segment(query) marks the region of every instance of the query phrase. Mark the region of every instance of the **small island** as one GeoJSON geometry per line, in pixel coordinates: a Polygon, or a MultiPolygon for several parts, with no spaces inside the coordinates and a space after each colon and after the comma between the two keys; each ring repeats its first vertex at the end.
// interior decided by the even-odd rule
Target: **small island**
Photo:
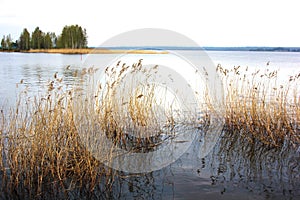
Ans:
{"type": "Polygon", "coordinates": [[[145,49],[135,48],[131,49],[113,48],[94,48],[88,47],[87,34],[86,29],[76,24],[76,25],[65,26],[62,31],[60,35],[56,36],[55,32],[49,32],[45,33],[38,27],[30,34],[27,28],[24,28],[19,38],[14,43],[10,34],[4,35],[1,41],[1,45],[0,52],[11,52],[34,53],[49,53],[72,54],[119,54],[123,53],[132,54],[164,54],[168,51],[160,51],[153,49],[145,49]]]}
{"type": "Polygon", "coordinates": [[[55,32],[49,32],[45,33],[37,26],[34,31],[30,34],[27,28],[24,28],[19,38],[14,43],[10,33],[6,36],[4,35],[1,41],[1,51],[16,51],[23,52],[34,50],[32,51],[37,51],[37,49],[49,50],[50,49],[78,49],[87,48],[88,41],[87,40],[87,36],[86,29],[78,25],[71,25],[69,26],[65,26],[62,31],[60,35],[56,36],[55,32]]]}

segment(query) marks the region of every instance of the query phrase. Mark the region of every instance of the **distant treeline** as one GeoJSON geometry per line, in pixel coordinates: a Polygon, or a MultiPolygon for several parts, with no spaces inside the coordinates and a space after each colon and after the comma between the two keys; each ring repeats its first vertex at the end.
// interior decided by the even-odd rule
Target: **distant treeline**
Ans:
{"type": "Polygon", "coordinates": [[[80,26],[76,25],[72,25],[70,26],[65,26],[63,29],[61,34],[57,36],[54,32],[50,32],[44,33],[46,32],[41,31],[39,27],[36,27],[34,31],[30,34],[26,27],[20,35],[19,39],[14,42],[12,39],[10,34],[6,36],[4,35],[1,41],[1,50],[18,50],[41,49],[64,48],[69,48],[73,49],[80,48],[87,48],[87,36],[86,29],[84,29],[80,26]]]}
{"type": "Polygon", "coordinates": [[[279,52],[300,52],[300,47],[205,47],[202,49],[206,50],[215,51],[262,51],[279,52]]]}
{"type": "Polygon", "coordinates": [[[205,47],[185,46],[112,46],[114,47],[106,46],[101,47],[104,48],[108,49],[125,50],[130,50],[134,49],[145,50],[168,50],[197,51],[204,51],[202,50],[209,51],[261,51],[280,52],[300,52],[300,47],[254,47],[256,46],[250,47],[205,47]]]}

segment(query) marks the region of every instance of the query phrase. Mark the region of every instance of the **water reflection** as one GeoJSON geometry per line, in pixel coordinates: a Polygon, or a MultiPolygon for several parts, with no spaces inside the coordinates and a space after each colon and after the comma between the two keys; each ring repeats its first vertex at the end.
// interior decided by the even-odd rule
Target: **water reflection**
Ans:
{"type": "Polygon", "coordinates": [[[148,199],[185,198],[183,199],[210,198],[246,199],[259,198],[279,198],[300,197],[300,170],[299,168],[300,156],[296,149],[287,142],[281,147],[275,147],[267,146],[258,141],[253,138],[254,142],[249,142],[248,137],[241,136],[239,132],[232,133],[224,131],[221,139],[211,153],[204,158],[197,158],[198,150],[197,146],[199,141],[196,141],[194,146],[178,160],[176,162],[162,170],[140,175],[134,175],[119,173],[113,186],[112,193],[114,194],[113,198],[138,198],[142,197],[148,199]]]}
{"type": "Polygon", "coordinates": [[[67,197],[84,198],[89,197],[95,199],[192,199],[276,199],[295,198],[300,197],[300,170],[299,168],[300,156],[296,149],[287,142],[281,147],[273,147],[264,145],[259,141],[252,138],[253,142],[238,132],[228,132],[225,130],[214,149],[204,158],[198,158],[200,140],[196,140],[192,148],[173,164],[160,170],[149,173],[141,174],[132,174],[114,171],[112,177],[107,177],[101,181],[93,191],[87,191],[82,188],[78,188],[68,191],[67,197]]]}
{"type": "MultiPolygon", "coordinates": [[[[39,197],[43,199],[156,199],[285,199],[300,198],[300,153],[297,148],[287,141],[280,147],[268,146],[240,131],[230,132],[224,128],[222,134],[213,150],[203,158],[198,154],[201,147],[201,137],[197,137],[190,149],[180,157],[177,161],[162,169],[148,173],[134,174],[115,171],[104,166],[99,169],[105,168],[109,173],[105,176],[100,177],[96,180],[97,184],[91,188],[89,185],[82,185],[75,179],[65,180],[63,190],[59,182],[52,181],[43,185],[43,189],[39,197]]],[[[26,198],[28,191],[18,188],[15,194],[10,194],[6,197],[6,192],[0,195],[1,199],[20,198],[26,198]]]]}

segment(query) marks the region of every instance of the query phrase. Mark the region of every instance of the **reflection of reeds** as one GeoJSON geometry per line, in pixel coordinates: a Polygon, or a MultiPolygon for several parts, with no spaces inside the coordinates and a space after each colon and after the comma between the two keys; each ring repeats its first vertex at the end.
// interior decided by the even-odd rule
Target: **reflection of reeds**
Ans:
{"type": "Polygon", "coordinates": [[[278,71],[263,70],[258,70],[253,73],[249,73],[248,68],[242,68],[239,66],[229,70],[218,65],[217,70],[223,80],[225,86],[226,100],[226,114],[225,112],[226,127],[230,130],[237,129],[251,135],[267,144],[278,145],[282,144],[286,139],[293,142],[298,143],[300,142],[300,136],[299,132],[300,126],[300,100],[298,88],[300,77],[300,73],[290,77],[290,78],[286,84],[278,84],[277,75],[278,71]]]}
{"type": "Polygon", "coordinates": [[[299,180],[299,173],[300,169],[299,162],[299,154],[293,143],[286,143],[279,147],[268,145],[260,141],[259,137],[253,137],[253,140],[249,140],[240,133],[244,130],[234,129],[236,130],[224,131],[222,134],[222,138],[216,146],[211,154],[204,158],[205,164],[201,170],[202,171],[209,170],[211,174],[211,180],[212,184],[225,185],[224,187],[240,190],[240,188],[251,191],[249,192],[263,196],[269,195],[272,198],[276,198],[283,199],[287,197],[292,198],[298,196],[300,183],[299,180]],[[288,188],[289,192],[288,194],[285,192],[288,188]]]}

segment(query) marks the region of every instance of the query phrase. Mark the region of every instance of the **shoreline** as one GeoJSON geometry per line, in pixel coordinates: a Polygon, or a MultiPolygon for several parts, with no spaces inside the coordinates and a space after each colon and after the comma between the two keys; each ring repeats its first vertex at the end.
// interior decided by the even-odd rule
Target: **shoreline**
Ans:
{"type": "Polygon", "coordinates": [[[190,47],[168,46],[161,46],[155,47],[148,49],[143,47],[135,46],[130,47],[106,47],[96,48],[92,47],[76,49],[63,48],[57,49],[56,48],[50,49],[39,49],[21,50],[17,49],[7,50],[0,49],[0,53],[3,52],[9,52],[32,53],[48,53],[69,54],[125,54],[123,53],[132,54],[168,54],[168,50],[197,51],[236,51],[259,52],[296,52],[300,53],[300,47],[254,47],[222,47],[190,47]]]}
{"type": "Polygon", "coordinates": [[[168,54],[168,52],[167,51],[147,50],[136,49],[134,50],[116,49],[92,48],[84,48],[80,49],[40,49],[20,50],[0,50],[0,52],[10,52],[29,53],[47,53],[66,54],[121,54],[125,53],[130,54],[168,54]]]}

